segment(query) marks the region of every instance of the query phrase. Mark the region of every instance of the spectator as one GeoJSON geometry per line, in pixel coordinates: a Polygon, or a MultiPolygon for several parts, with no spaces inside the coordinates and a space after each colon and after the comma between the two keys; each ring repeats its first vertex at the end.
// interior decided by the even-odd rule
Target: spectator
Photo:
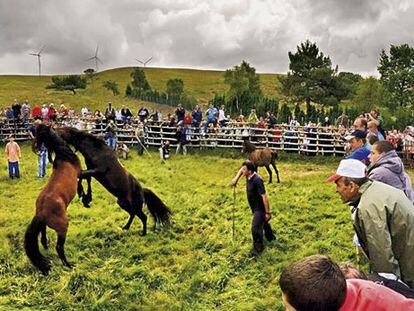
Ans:
{"type": "Polygon", "coordinates": [[[177,118],[176,118],[178,126],[179,125],[180,125],[184,123],[185,111],[185,110],[182,106],[181,104],[178,104],[177,108],[175,112],[177,118]]]}
{"type": "Polygon", "coordinates": [[[414,203],[414,193],[411,184],[410,178],[404,170],[404,166],[400,158],[393,147],[391,143],[384,141],[379,141],[374,144],[373,145],[370,156],[371,164],[368,169],[368,177],[373,180],[379,181],[394,187],[403,191],[410,200],[410,201],[414,203]]]}
{"type": "Polygon", "coordinates": [[[202,113],[200,108],[197,104],[191,114],[193,119],[193,126],[197,128],[201,126],[200,125],[202,121],[202,113]]]}
{"type": "Polygon", "coordinates": [[[29,120],[30,116],[30,110],[31,112],[30,106],[28,100],[29,99],[26,99],[23,104],[22,107],[22,119],[23,123],[25,123],[29,120]]]}
{"type": "Polygon", "coordinates": [[[298,121],[297,122],[296,117],[297,116],[293,115],[289,125],[291,131],[293,131],[297,128],[296,127],[300,125],[298,121]]]}
{"type": "Polygon", "coordinates": [[[43,121],[48,121],[48,108],[45,103],[44,105],[43,103],[41,111],[42,113],[42,117],[43,121]]]}
{"type": "Polygon", "coordinates": [[[137,127],[135,131],[135,137],[137,141],[137,155],[142,156],[144,151],[145,136],[145,132],[143,128],[143,124],[141,122],[137,127]]]}
{"type": "Polygon", "coordinates": [[[109,146],[114,150],[116,149],[117,137],[117,131],[118,129],[114,121],[115,120],[110,119],[104,131],[105,131],[105,141],[106,141],[108,146],[109,146]]]}
{"type": "Polygon", "coordinates": [[[256,256],[263,252],[264,248],[263,241],[263,231],[267,240],[271,241],[276,239],[269,223],[271,216],[267,194],[261,177],[256,173],[256,169],[252,162],[246,160],[232,181],[232,186],[236,187],[238,181],[243,174],[246,178],[246,188],[248,201],[253,214],[251,229],[253,241],[253,247],[251,251],[252,255],[256,256]]]}
{"type": "Polygon", "coordinates": [[[225,109],[224,105],[222,105],[219,111],[218,120],[219,124],[222,126],[226,126],[226,124],[230,121],[226,118],[225,113],[225,109]]]}
{"type": "Polygon", "coordinates": [[[414,290],[410,288],[400,280],[395,278],[389,279],[387,274],[379,273],[374,273],[366,275],[351,263],[340,263],[339,266],[346,279],[357,279],[368,280],[387,287],[409,299],[414,299],[414,290]]]}
{"type": "Polygon", "coordinates": [[[379,141],[384,141],[385,139],[383,135],[378,131],[378,125],[377,121],[369,121],[367,127],[368,125],[368,132],[367,136],[375,136],[377,137],[379,141]]]}
{"type": "Polygon", "coordinates": [[[14,113],[12,108],[8,108],[6,112],[6,116],[9,122],[13,121],[14,119],[14,113]]]}
{"type": "Polygon", "coordinates": [[[117,142],[117,148],[118,156],[126,160],[128,158],[130,151],[130,150],[124,142],[117,142]]]}
{"type": "Polygon", "coordinates": [[[20,178],[19,165],[19,160],[21,157],[21,151],[19,145],[15,142],[14,141],[13,135],[9,135],[9,142],[6,144],[5,151],[8,162],[9,176],[12,180],[14,177],[19,178],[20,178]]]}
{"type": "Polygon", "coordinates": [[[349,121],[348,116],[344,113],[346,112],[342,112],[342,114],[337,118],[336,123],[335,121],[336,126],[340,126],[347,127],[349,125],[349,121]]]}
{"type": "MultiPolygon", "coordinates": [[[[115,109],[113,107],[111,101],[110,103],[109,101],[108,106],[105,111],[105,117],[108,125],[110,120],[115,121],[116,113],[115,109]]],[[[115,149],[115,146],[112,148],[115,149]]]]}
{"type": "Polygon", "coordinates": [[[169,158],[170,156],[170,144],[169,140],[167,140],[163,142],[161,147],[159,148],[160,154],[160,156],[161,160],[165,160],[169,158]]]}
{"type": "Polygon", "coordinates": [[[69,111],[64,104],[61,104],[60,107],[58,115],[59,115],[59,118],[63,120],[64,119],[68,118],[69,114],[69,111]]]}
{"type": "Polygon", "coordinates": [[[256,124],[258,122],[258,118],[256,113],[256,109],[251,109],[251,111],[248,117],[247,122],[251,124],[256,124]]]}
{"type": "Polygon", "coordinates": [[[370,281],[355,279],[346,280],[338,265],[327,256],[319,255],[314,255],[303,259],[294,263],[283,271],[280,278],[279,283],[282,293],[282,300],[287,310],[296,310],[300,311],[315,310],[332,310],[349,311],[362,310],[367,311],[390,310],[410,310],[414,308],[414,300],[408,299],[388,288],[370,281]]]}
{"type": "Polygon", "coordinates": [[[176,135],[177,143],[176,154],[178,154],[181,148],[183,151],[183,155],[186,155],[187,153],[187,148],[186,146],[188,142],[187,139],[187,127],[185,126],[179,125],[177,129],[176,135]]]}
{"type": "Polygon", "coordinates": [[[21,110],[22,106],[18,103],[17,99],[14,99],[14,101],[12,105],[13,114],[15,122],[20,120],[21,114],[21,110]]]}
{"type": "Polygon", "coordinates": [[[57,113],[53,103],[50,103],[48,110],[48,120],[51,121],[55,122],[56,121],[57,113]]]}
{"type": "Polygon", "coordinates": [[[376,121],[376,122],[378,129],[378,130],[382,135],[384,137],[386,136],[383,128],[384,126],[384,120],[380,113],[378,109],[372,109],[370,113],[369,113],[367,117],[368,121],[376,121]]]}
{"type": "Polygon", "coordinates": [[[35,120],[40,119],[42,119],[42,110],[37,104],[32,110],[32,116],[35,120]]]}
{"type": "MultiPolygon", "coordinates": [[[[266,127],[266,123],[263,117],[260,117],[258,123],[257,121],[257,126],[258,128],[262,128],[262,129],[266,127]]],[[[260,132],[263,133],[265,132],[260,132]]]]}
{"type": "Polygon", "coordinates": [[[322,125],[323,127],[327,127],[331,126],[331,121],[330,123],[329,117],[326,116],[323,122],[322,121],[322,125]]]}
{"type": "Polygon", "coordinates": [[[143,121],[146,120],[149,116],[149,112],[147,108],[143,107],[141,107],[138,112],[138,116],[141,122],[145,122],[143,121]]]}
{"type": "Polygon", "coordinates": [[[414,285],[414,225],[414,210],[412,202],[399,190],[381,182],[369,180],[366,176],[366,166],[358,160],[350,159],[341,160],[336,173],[326,181],[336,183],[336,190],[339,194],[343,202],[351,205],[352,220],[359,242],[369,261],[373,271],[379,273],[392,273],[395,277],[399,278],[412,289],[414,285]]]}
{"type": "Polygon", "coordinates": [[[74,108],[70,107],[69,110],[69,118],[72,119],[75,117],[75,112],[74,108]]]}
{"type": "Polygon", "coordinates": [[[82,118],[86,118],[86,117],[89,113],[89,111],[87,107],[82,107],[81,110],[81,114],[82,118]]]}
{"type": "Polygon", "coordinates": [[[204,133],[207,133],[209,125],[212,124],[213,124],[215,128],[217,125],[217,120],[218,112],[217,107],[216,109],[212,103],[209,106],[209,107],[206,112],[207,119],[206,120],[204,127],[204,133]]]}
{"type": "Polygon", "coordinates": [[[273,113],[271,111],[267,111],[266,114],[266,120],[265,118],[268,128],[274,128],[277,124],[277,120],[273,113]]]}
{"type": "Polygon", "coordinates": [[[365,147],[366,141],[366,133],[359,130],[355,130],[349,135],[344,138],[348,141],[350,152],[351,150],[351,154],[346,157],[346,159],[355,159],[360,161],[367,165],[369,164],[369,158],[370,150],[365,147]]]}
{"type": "Polygon", "coordinates": [[[364,118],[358,117],[354,122],[353,124],[354,130],[359,130],[365,132],[367,131],[367,120],[364,118]]]}

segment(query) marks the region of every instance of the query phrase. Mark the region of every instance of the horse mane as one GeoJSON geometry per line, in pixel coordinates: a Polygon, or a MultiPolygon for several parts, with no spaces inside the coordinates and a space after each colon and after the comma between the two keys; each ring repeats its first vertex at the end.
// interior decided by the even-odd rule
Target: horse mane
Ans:
{"type": "Polygon", "coordinates": [[[56,168],[56,161],[59,160],[63,161],[68,162],[74,165],[79,165],[79,160],[75,153],[73,152],[63,139],[59,137],[55,130],[49,126],[48,126],[42,124],[37,127],[36,134],[36,140],[42,142],[47,149],[49,153],[55,153],[55,159],[53,163],[54,168],[56,168]]]}
{"type": "Polygon", "coordinates": [[[99,149],[107,146],[104,140],[94,135],[84,131],[78,130],[77,128],[71,127],[65,127],[67,128],[63,128],[59,129],[70,135],[72,139],[70,140],[70,144],[74,145],[75,148],[78,149],[77,147],[82,143],[80,142],[87,142],[92,143],[93,147],[99,149]]]}

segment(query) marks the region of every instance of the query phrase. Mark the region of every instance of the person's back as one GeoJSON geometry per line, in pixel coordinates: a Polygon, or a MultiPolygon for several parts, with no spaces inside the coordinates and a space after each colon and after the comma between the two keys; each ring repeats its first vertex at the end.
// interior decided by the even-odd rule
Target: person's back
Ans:
{"type": "Polygon", "coordinates": [[[386,287],[371,281],[356,279],[350,279],[346,281],[347,285],[347,292],[345,301],[339,311],[353,311],[357,310],[372,311],[411,310],[414,310],[414,300],[406,298],[400,294],[386,287]]]}
{"type": "Polygon", "coordinates": [[[354,226],[358,236],[360,244],[367,254],[373,271],[381,273],[392,273],[398,276],[409,286],[413,289],[414,283],[414,210],[413,205],[403,192],[393,187],[377,181],[369,181],[360,186],[359,192],[361,195],[357,208],[353,217],[354,226]]]}

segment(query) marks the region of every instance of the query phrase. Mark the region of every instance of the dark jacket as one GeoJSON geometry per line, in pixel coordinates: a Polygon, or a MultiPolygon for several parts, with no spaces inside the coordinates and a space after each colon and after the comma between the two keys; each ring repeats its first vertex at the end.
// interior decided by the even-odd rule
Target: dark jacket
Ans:
{"type": "Polygon", "coordinates": [[[411,186],[411,181],[408,175],[404,171],[404,166],[401,160],[396,151],[392,150],[383,155],[374,165],[369,167],[368,172],[368,177],[373,180],[380,181],[401,190],[406,194],[410,201],[414,203],[414,194],[413,190],[411,186]]]}

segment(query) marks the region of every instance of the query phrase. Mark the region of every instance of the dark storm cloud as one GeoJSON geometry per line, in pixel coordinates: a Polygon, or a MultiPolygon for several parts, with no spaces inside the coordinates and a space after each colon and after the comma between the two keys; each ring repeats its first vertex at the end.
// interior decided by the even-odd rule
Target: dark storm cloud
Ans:
{"type": "Polygon", "coordinates": [[[339,65],[340,70],[360,72],[366,74],[375,73],[379,52],[391,44],[408,43],[414,45],[412,31],[414,27],[414,6],[411,1],[335,0],[268,0],[258,1],[240,0],[236,1],[166,0],[143,1],[131,0],[92,0],[88,1],[76,0],[66,1],[0,0],[0,73],[37,73],[36,59],[27,53],[39,51],[42,45],[46,45],[42,58],[44,73],[78,72],[95,65],[84,60],[94,55],[95,48],[99,43],[99,55],[104,64],[100,69],[137,64],[133,58],[146,59],[153,55],[152,66],[210,68],[227,68],[235,65],[245,58],[261,72],[286,72],[288,68],[287,52],[295,49],[298,43],[307,39],[317,42],[323,52],[331,57],[333,63],[339,65]]]}

